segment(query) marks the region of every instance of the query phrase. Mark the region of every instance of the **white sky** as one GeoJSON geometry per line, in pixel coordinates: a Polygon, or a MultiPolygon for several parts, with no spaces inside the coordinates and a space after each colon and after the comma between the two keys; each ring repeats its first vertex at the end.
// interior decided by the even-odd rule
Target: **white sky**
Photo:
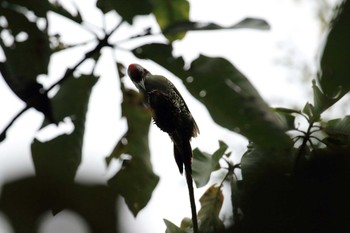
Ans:
{"type": "MultiPolygon", "coordinates": [[[[191,19],[200,21],[213,22],[224,25],[231,25],[246,17],[260,17],[268,21],[272,29],[268,31],[250,30],[234,30],[205,33],[201,32],[188,33],[183,40],[175,43],[175,54],[184,56],[188,63],[201,53],[210,56],[222,56],[234,63],[250,80],[270,105],[277,106],[302,108],[306,101],[311,101],[311,78],[315,76],[316,52],[322,37],[319,22],[316,17],[315,6],[318,1],[268,0],[219,0],[213,1],[191,0],[191,19]],[[304,77],[306,67],[312,77],[304,77]]],[[[78,171],[77,180],[82,182],[87,180],[103,183],[115,173],[117,166],[106,169],[104,159],[111,151],[125,130],[125,119],[120,119],[120,109],[121,95],[112,56],[127,64],[136,61],[129,53],[121,51],[114,53],[106,49],[96,71],[102,76],[93,90],[86,123],[87,127],[84,144],[83,161],[78,171]]],[[[178,225],[184,216],[190,217],[190,208],[185,178],[179,175],[177,167],[173,158],[171,142],[167,135],[152,125],[150,133],[150,145],[154,170],[161,178],[148,206],[134,219],[130,212],[123,206],[122,222],[126,223],[123,233],[134,232],[157,233],[165,231],[165,225],[161,219],[165,218],[178,225]],[[132,231],[129,226],[135,227],[132,231]]],[[[24,174],[33,174],[34,170],[30,154],[30,144],[34,137],[44,138],[57,129],[53,126],[38,135],[37,131],[44,117],[34,110],[29,110],[19,119],[8,132],[7,138],[0,146],[0,185],[24,174]]],[[[245,150],[246,140],[213,123],[205,108],[185,90],[183,84],[169,73],[150,62],[141,63],[154,73],[163,74],[173,81],[183,95],[201,130],[200,136],[192,141],[193,148],[198,147],[203,151],[212,152],[217,149],[219,139],[225,141],[233,152],[236,163],[245,150]]],[[[3,129],[12,118],[24,105],[9,89],[4,81],[0,78],[0,107],[7,110],[0,115],[0,129],[3,129]]],[[[63,75],[65,69],[73,66],[81,58],[82,50],[74,49],[53,56],[48,83],[52,83],[63,75]]],[[[68,24],[63,20],[51,15],[52,23],[51,33],[60,32],[63,40],[71,43],[82,42],[92,38],[90,34],[76,26],[68,24]]],[[[94,6],[94,0],[76,0],[76,4],[81,10],[84,20],[100,28],[103,23],[101,16],[94,6]]],[[[126,38],[155,23],[153,17],[136,18],[134,29],[124,24],[112,39],[117,40],[126,38]]],[[[52,233],[51,227],[56,222],[64,221],[65,215],[69,220],[69,214],[63,213],[43,224],[41,233],[52,233]]],[[[106,16],[106,28],[111,28],[119,22],[115,14],[111,13],[106,16]]],[[[207,187],[196,190],[195,194],[198,200],[207,187]]],[[[74,4],[69,0],[63,1],[70,9],[74,10],[74,4]]],[[[91,64],[83,64],[82,71],[91,70],[91,64]]],[[[131,48],[136,43],[124,43],[124,48],[131,48]]],[[[70,127],[68,122],[60,131],[69,131],[70,127]]],[[[1,232],[8,233],[12,231],[3,227],[1,232]]],[[[159,37],[151,40],[163,41],[159,37]]],[[[0,221],[0,227],[6,225],[0,221]]],[[[200,208],[199,201],[196,208],[200,208]]],[[[69,223],[64,224],[69,228],[69,223]]]]}

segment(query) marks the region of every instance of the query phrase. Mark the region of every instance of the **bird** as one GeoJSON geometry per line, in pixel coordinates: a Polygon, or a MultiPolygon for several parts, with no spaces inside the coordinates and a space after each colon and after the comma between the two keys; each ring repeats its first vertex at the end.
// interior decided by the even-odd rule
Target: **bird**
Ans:
{"type": "Polygon", "coordinates": [[[145,105],[151,110],[154,123],[163,131],[169,135],[173,143],[174,157],[180,173],[183,174],[184,168],[189,193],[191,206],[193,227],[194,233],[198,233],[198,226],[197,215],[194,196],[192,173],[192,148],[190,142],[192,137],[196,137],[200,133],[198,126],[193,117],[189,109],[180,93],[174,85],[174,84],[162,75],[153,75],[146,69],[140,65],[133,63],[128,66],[127,73],[131,80],[143,96],[145,105]]]}

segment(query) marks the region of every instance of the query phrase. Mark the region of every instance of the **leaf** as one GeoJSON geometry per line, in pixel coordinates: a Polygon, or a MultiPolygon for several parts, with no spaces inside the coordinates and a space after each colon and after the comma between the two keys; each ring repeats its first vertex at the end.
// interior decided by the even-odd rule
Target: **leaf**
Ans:
{"type": "MultiPolygon", "coordinates": [[[[153,12],[160,27],[162,31],[166,30],[167,27],[177,22],[188,21],[189,19],[189,15],[190,5],[188,1],[186,0],[174,0],[170,1],[158,0],[152,0],[153,6],[153,12]]],[[[185,35],[185,33],[176,34],[176,35],[172,34],[168,34],[164,33],[168,40],[172,42],[173,41],[178,39],[182,39],[185,35]]]]}
{"type": "Polygon", "coordinates": [[[314,122],[319,120],[320,119],[320,115],[319,113],[315,111],[315,109],[313,105],[307,102],[304,107],[302,111],[302,112],[306,114],[311,122],[314,122]]]}
{"type": "Polygon", "coordinates": [[[113,191],[123,196],[131,212],[136,216],[140,210],[146,206],[152,195],[152,193],[159,181],[159,177],[153,173],[150,156],[148,141],[149,128],[151,119],[151,114],[143,105],[142,97],[138,92],[127,89],[123,91],[124,99],[122,103],[122,115],[127,118],[128,131],[118,143],[112,152],[106,159],[107,165],[110,163],[113,158],[123,161],[123,166],[121,170],[117,172],[115,176],[107,182],[113,191]],[[130,155],[131,159],[121,157],[122,154],[130,155]]]}
{"type": "Polygon", "coordinates": [[[166,232],[167,233],[186,233],[188,232],[184,230],[176,226],[176,225],[169,221],[165,219],[162,221],[164,221],[167,227],[166,232]]]}
{"type": "MultiPolygon", "coordinates": [[[[60,3],[56,1],[56,2],[50,4],[49,8],[48,10],[52,11],[71,20],[76,23],[80,24],[84,21],[83,20],[78,8],[76,8],[77,12],[77,14],[72,14],[63,7],[60,3]]],[[[26,0],[24,1],[28,2],[26,0]]],[[[42,0],[37,0],[40,1],[42,0]]]]}
{"type": "Polygon", "coordinates": [[[350,65],[348,53],[350,49],[350,32],[347,27],[350,23],[350,1],[344,1],[336,13],[332,22],[325,46],[322,53],[320,67],[320,71],[318,77],[322,92],[329,98],[335,98],[338,100],[350,90],[350,71],[349,69],[350,65]]]}
{"type": "Polygon", "coordinates": [[[181,33],[189,31],[198,31],[219,30],[242,29],[252,29],[269,30],[270,28],[269,24],[264,20],[255,18],[245,18],[239,22],[230,26],[222,26],[215,23],[206,22],[184,21],[176,22],[172,24],[165,29],[163,31],[164,34],[174,34],[181,33]]]}
{"type": "Polygon", "coordinates": [[[127,71],[126,70],[125,66],[123,64],[119,63],[116,64],[116,65],[118,73],[118,77],[120,78],[124,78],[122,77],[126,76],[127,71]]]}
{"type": "Polygon", "coordinates": [[[250,183],[248,182],[254,183],[256,179],[258,179],[267,171],[266,168],[266,163],[264,159],[263,160],[263,155],[262,151],[260,151],[251,144],[249,146],[248,144],[248,149],[243,155],[241,159],[241,161],[242,177],[245,183],[250,183]]]}
{"type": "Polygon", "coordinates": [[[72,210],[85,220],[88,224],[89,232],[94,233],[104,232],[107,233],[117,233],[115,198],[109,191],[106,186],[100,185],[90,185],[72,184],[67,186],[63,186],[59,183],[56,184],[56,190],[62,191],[54,193],[46,184],[45,179],[40,179],[36,177],[27,177],[19,180],[12,181],[5,184],[2,188],[2,194],[0,200],[0,211],[6,215],[12,225],[14,232],[21,233],[34,233],[39,232],[40,221],[45,213],[51,210],[51,203],[63,203],[66,209],[72,210]]]}
{"type": "Polygon", "coordinates": [[[207,184],[210,178],[210,176],[212,172],[217,170],[221,167],[219,165],[219,160],[221,159],[228,147],[224,142],[220,141],[219,140],[220,146],[218,150],[214,152],[212,156],[207,153],[203,152],[201,152],[197,147],[193,152],[192,172],[192,176],[196,184],[197,188],[198,188],[202,187],[207,184]]]}
{"type": "Polygon", "coordinates": [[[31,11],[38,17],[46,18],[48,11],[52,11],[74,21],[75,22],[80,23],[83,21],[79,12],[75,15],[72,14],[68,11],[58,2],[50,3],[50,1],[34,0],[29,1],[25,0],[13,0],[9,1],[3,0],[3,2],[5,2],[8,7],[14,9],[25,8],[31,11]]]}
{"type": "MultiPolygon", "coordinates": [[[[35,139],[31,146],[34,165],[36,173],[39,177],[45,177],[55,183],[72,183],[81,160],[83,140],[85,128],[85,121],[91,90],[97,80],[97,78],[93,76],[82,76],[79,78],[71,78],[66,80],[52,101],[54,108],[55,118],[61,120],[66,117],[70,117],[74,125],[74,131],[69,135],[61,135],[47,142],[41,142],[35,139]]],[[[45,125],[46,121],[42,124],[45,125]]]]}
{"type": "Polygon", "coordinates": [[[316,81],[313,80],[313,84],[312,86],[313,90],[314,104],[314,110],[317,115],[320,115],[331,106],[341,98],[343,96],[339,96],[334,98],[329,97],[324,94],[316,84],[316,81]]]}
{"type": "Polygon", "coordinates": [[[291,130],[295,129],[295,118],[294,114],[301,114],[301,112],[293,109],[283,108],[275,108],[273,109],[279,118],[285,129],[291,130]]]}
{"type": "Polygon", "coordinates": [[[151,13],[152,11],[152,5],[150,1],[151,0],[141,0],[143,1],[135,0],[130,0],[126,1],[122,0],[112,0],[114,1],[106,0],[97,0],[96,5],[102,12],[106,13],[112,10],[115,10],[124,20],[130,24],[132,24],[133,19],[135,16],[142,15],[147,15],[151,13]]]}
{"type": "MultiPolygon", "coordinates": [[[[294,176],[290,176],[290,167],[282,166],[274,159],[266,160],[266,156],[272,156],[269,152],[260,149],[253,144],[249,144],[247,152],[243,156],[241,160],[242,181],[240,181],[239,190],[239,206],[244,214],[244,222],[246,231],[251,232],[279,232],[283,229],[290,229],[294,227],[295,222],[294,217],[300,213],[300,207],[305,205],[299,202],[299,186],[293,187],[295,181],[294,176]],[[271,224],[272,221],[276,224],[271,224]]],[[[279,154],[279,157],[290,157],[289,153],[279,154]]],[[[289,165],[293,164],[291,160],[289,165]]]]}
{"type": "Polygon", "coordinates": [[[24,14],[10,9],[5,8],[3,11],[3,16],[7,19],[9,31],[14,40],[12,45],[6,46],[0,36],[1,46],[5,53],[7,70],[16,80],[10,80],[11,83],[16,82],[21,83],[32,82],[36,80],[37,75],[42,74],[46,74],[47,72],[49,62],[51,53],[50,52],[49,40],[46,29],[40,31],[35,22],[30,22],[24,14]],[[23,41],[15,38],[21,33],[25,33],[28,37],[23,41]]]}
{"type": "Polygon", "coordinates": [[[108,181],[108,185],[110,186],[112,190],[124,197],[126,203],[128,207],[134,215],[136,217],[139,211],[145,207],[149,201],[152,195],[152,193],[159,181],[159,177],[153,173],[152,167],[144,163],[146,162],[136,156],[129,160],[124,160],[122,169],[113,177],[108,181]]]}
{"type": "Polygon", "coordinates": [[[264,101],[256,90],[244,75],[237,70],[233,65],[223,58],[212,58],[201,55],[199,58],[192,62],[189,72],[191,78],[191,82],[185,82],[185,84],[193,96],[202,102],[206,106],[214,121],[227,129],[240,133],[261,147],[268,150],[275,149],[285,150],[291,147],[291,141],[284,131],[286,130],[278,119],[276,115],[264,101]]]}
{"type": "Polygon", "coordinates": [[[12,42],[5,42],[3,37],[0,37],[0,45],[4,53],[7,62],[0,62],[0,71],[4,79],[14,93],[28,105],[28,106],[33,107],[39,111],[44,113],[47,118],[54,122],[55,122],[52,116],[51,104],[41,84],[36,81],[38,75],[43,74],[47,74],[47,71],[51,53],[49,45],[49,40],[46,29],[40,31],[35,22],[29,21],[25,15],[25,10],[23,13],[10,8],[6,8],[7,5],[9,7],[13,5],[9,3],[0,5],[0,8],[8,24],[8,29],[0,28],[0,32],[8,32],[9,34],[7,39],[12,40],[12,42]],[[21,35],[24,39],[20,40],[21,35]]]}
{"type": "Polygon", "coordinates": [[[126,118],[128,127],[128,131],[121,139],[116,146],[112,152],[106,159],[107,166],[113,158],[119,159],[122,154],[126,154],[142,159],[146,161],[150,158],[150,154],[149,150],[148,141],[149,128],[151,120],[151,114],[149,110],[144,107],[143,103],[143,99],[141,95],[137,92],[131,89],[123,90],[123,101],[121,106],[122,110],[122,116],[126,118]]]}
{"type": "Polygon", "coordinates": [[[338,147],[345,146],[349,147],[350,143],[350,116],[345,116],[344,118],[338,119],[334,119],[324,123],[322,128],[324,132],[329,136],[325,139],[328,145],[331,144],[338,147]]]}
{"type": "Polygon", "coordinates": [[[224,228],[224,223],[220,220],[219,216],[223,202],[224,197],[221,190],[221,186],[215,187],[217,186],[213,185],[204,193],[200,199],[201,207],[201,208],[198,213],[198,218],[200,223],[199,230],[201,232],[212,233],[219,232],[223,232],[224,228]]]}
{"type": "Polygon", "coordinates": [[[185,63],[182,57],[178,57],[176,58],[172,55],[173,49],[172,45],[170,44],[152,43],[153,44],[148,44],[138,47],[132,51],[135,56],[142,59],[149,59],[169,70],[171,72],[179,77],[186,79],[187,75],[186,71],[184,71],[184,67],[185,63]]]}
{"type": "Polygon", "coordinates": [[[6,0],[2,0],[4,6],[9,9],[15,9],[19,11],[19,8],[23,8],[27,11],[29,10],[35,13],[36,16],[46,18],[46,14],[48,10],[50,5],[49,1],[33,0],[29,1],[23,0],[9,0],[11,1],[6,0]]]}

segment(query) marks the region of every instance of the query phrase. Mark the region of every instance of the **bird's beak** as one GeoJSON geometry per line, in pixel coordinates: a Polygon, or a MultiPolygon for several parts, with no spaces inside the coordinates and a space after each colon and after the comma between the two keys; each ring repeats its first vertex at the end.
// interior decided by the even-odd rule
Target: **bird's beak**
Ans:
{"type": "Polygon", "coordinates": [[[144,80],[143,80],[137,84],[145,91],[146,90],[144,82],[144,80]]]}

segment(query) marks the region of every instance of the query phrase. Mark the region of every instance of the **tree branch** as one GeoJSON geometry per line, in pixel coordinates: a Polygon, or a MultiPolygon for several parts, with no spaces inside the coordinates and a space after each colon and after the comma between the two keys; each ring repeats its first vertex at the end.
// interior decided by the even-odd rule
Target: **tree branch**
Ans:
{"type": "MultiPolygon", "coordinates": [[[[46,90],[43,92],[46,94],[50,91],[56,86],[61,84],[66,80],[73,75],[74,71],[84,62],[88,59],[92,57],[97,53],[100,52],[103,47],[113,47],[108,41],[108,40],[113,33],[117,30],[122,23],[124,21],[121,21],[112,31],[107,34],[105,34],[104,38],[100,39],[99,38],[99,43],[91,50],[87,52],[83,58],[72,68],[68,68],[66,72],[62,78],[53,84],[46,90]]],[[[7,130],[11,127],[16,120],[25,112],[32,107],[27,104],[21,111],[17,113],[17,114],[11,121],[4,129],[0,135],[0,142],[2,142],[6,137],[7,130]]]]}

